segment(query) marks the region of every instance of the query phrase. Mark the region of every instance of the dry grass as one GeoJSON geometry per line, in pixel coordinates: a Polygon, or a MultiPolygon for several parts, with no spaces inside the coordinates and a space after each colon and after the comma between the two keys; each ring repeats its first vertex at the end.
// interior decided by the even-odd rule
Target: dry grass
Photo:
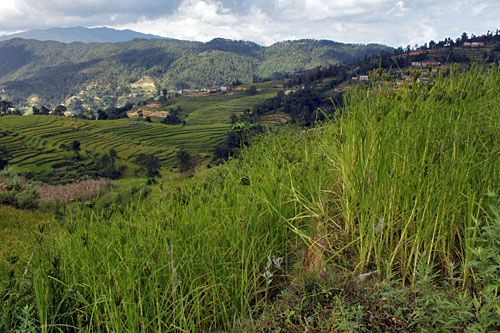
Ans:
{"type": "Polygon", "coordinates": [[[91,199],[97,197],[102,190],[108,186],[110,182],[106,180],[98,179],[100,180],[87,180],[61,185],[41,185],[37,187],[37,190],[40,194],[40,203],[48,205],[53,204],[63,204],[75,199],[91,199]]]}

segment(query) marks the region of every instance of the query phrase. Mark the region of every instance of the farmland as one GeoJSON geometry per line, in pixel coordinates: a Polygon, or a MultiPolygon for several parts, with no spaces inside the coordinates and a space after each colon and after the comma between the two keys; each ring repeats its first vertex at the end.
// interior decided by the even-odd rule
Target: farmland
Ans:
{"type": "MultiPolygon", "coordinates": [[[[0,119],[0,147],[5,147],[12,156],[9,163],[21,172],[47,172],[72,164],[73,153],[66,148],[74,141],[80,142],[82,155],[95,156],[115,150],[122,165],[130,166],[133,159],[140,153],[154,154],[161,160],[164,172],[175,167],[175,154],[177,150],[184,149],[201,157],[202,161],[207,161],[215,147],[225,138],[229,125],[229,117],[233,114],[237,115],[270,97],[276,96],[277,90],[269,83],[257,84],[257,93],[251,96],[245,93],[244,89],[229,93],[209,94],[201,96],[182,96],[169,99],[167,105],[152,104],[131,110],[129,119],[105,120],[90,120],[53,116],[5,116],[0,119]],[[165,112],[178,106],[182,109],[181,117],[185,119],[187,126],[162,124],[158,122],[147,122],[140,118],[132,118],[140,108],[146,117],[148,113],[165,112]]],[[[132,168],[128,168],[124,176],[131,176],[132,168]]],[[[156,121],[162,118],[151,117],[156,121]]]]}
{"type": "Polygon", "coordinates": [[[107,152],[112,149],[118,153],[118,157],[128,164],[138,153],[148,153],[157,155],[167,165],[172,163],[176,150],[182,148],[200,154],[207,154],[225,135],[228,125],[224,124],[217,124],[206,126],[170,126],[157,123],[151,123],[126,119],[103,121],[93,121],[60,117],[29,116],[25,117],[7,116],[2,118],[0,126],[0,145],[8,148],[12,158],[9,163],[21,171],[46,171],[64,166],[69,163],[71,152],[65,150],[61,145],[68,145],[75,140],[80,141],[82,151],[94,154],[107,152]]]}
{"type": "Polygon", "coordinates": [[[276,85],[278,81],[269,81],[252,85],[257,87],[257,94],[253,95],[249,95],[244,91],[251,85],[245,85],[235,89],[228,93],[185,95],[170,99],[166,106],[162,106],[157,104],[136,108],[133,113],[140,109],[144,111],[144,116],[151,112],[166,111],[170,109],[180,107],[185,118],[187,125],[208,125],[216,123],[227,123],[232,114],[240,115],[247,109],[252,109],[253,106],[260,103],[269,98],[274,97],[279,89],[276,85]]]}

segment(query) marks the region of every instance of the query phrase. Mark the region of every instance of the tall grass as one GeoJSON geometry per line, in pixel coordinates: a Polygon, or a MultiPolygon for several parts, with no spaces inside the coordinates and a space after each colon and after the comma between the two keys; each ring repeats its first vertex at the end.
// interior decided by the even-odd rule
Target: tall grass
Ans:
{"type": "Polygon", "coordinates": [[[489,221],[486,211],[488,198],[499,194],[500,72],[497,67],[485,72],[476,67],[466,73],[452,72],[450,78],[439,78],[435,85],[391,90],[377,85],[356,91],[349,97],[341,116],[317,130],[300,135],[293,127],[259,139],[239,159],[180,183],[161,183],[154,191],[150,200],[131,204],[113,213],[92,211],[87,208],[61,222],[63,230],[50,241],[44,239],[33,261],[29,276],[37,312],[13,307],[4,327],[11,327],[35,320],[42,331],[77,329],[88,331],[218,331],[247,327],[240,321],[256,318],[263,307],[274,299],[291,278],[311,274],[357,274],[387,271],[412,285],[424,265],[433,276],[451,267],[461,267],[461,283],[470,282],[469,266],[481,227],[489,221]],[[283,265],[271,265],[271,256],[284,257],[283,265]]]}
{"type": "MultiPolygon", "coordinates": [[[[411,281],[415,280],[416,267],[421,263],[446,267],[453,263],[461,263],[464,282],[469,278],[468,265],[476,233],[476,223],[485,213],[485,202],[488,193],[498,194],[500,187],[500,162],[498,158],[500,143],[500,74],[498,68],[493,67],[485,74],[478,66],[465,73],[459,73],[453,68],[449,78],[440,78],[435,85],[419,86],[389,92],[376,85],[367,91],[360,90],[353,94],[337,127],[331,127],[330,132],[340,137],[330,156],[331,165],[340,178],[339,204],[345,231],[355,243],[360,269],[371,267],[380,270],[384,262],[411,281]]],[[[332,151],[331,143],[324,146],[325,152],[332,151]]]]}
{"type": "Polygon", "coordinates": [[[85,329],[120,331],[124,327],[132,331],[155,330],[222,330],[236,326],[241,317],[251,317],[271,299],[285,278],[284,269],[288,264],[286,259],[282,268],[268,266],[268,256],[287,257],[296,247],[297,237],[286,222],[300,213],[300,208],[292,199],[291,184],[302,192],[318,181],[317,174],[308,173],[306,161],[300,162],[300,155],[306,153],[306,144],[302,142],[302,152],[295,154],[293,142],[287,144],[292,154],[281,151],[283,147],[282,136],[275,136],[255,145],[255,150],[247,153],[247,157],[175,187],[166,183],[166,190],[158,188],[153,200],[145,204],[133,204],[107,218],[95,212],[87,212],[84,219],[78,214],[68,218],[65,232],[49,244],[44,244],[45,252],[38,258],[35,291],[41,327],[50,330],[57,328],[77,327],[85,329]],[[280,153],[279,159],[267,158],[280,153]],[[270,270],[273,278],[264,273],[270,270]]]}

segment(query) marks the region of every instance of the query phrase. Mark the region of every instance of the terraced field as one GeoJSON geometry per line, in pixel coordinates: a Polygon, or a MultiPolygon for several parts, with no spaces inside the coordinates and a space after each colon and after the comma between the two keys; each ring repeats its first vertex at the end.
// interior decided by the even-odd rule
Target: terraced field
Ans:
{"type": "MultiPolygon", "coordinates": [[[[168,106],[148,107],[139,107],[140,109],[152,112],[159,111],[166,111],[179,106],[182,110],[180,115],[188,116],[184,119],[188,125],[208,125],[216,123],[228,123],[232,114],[240,115],[247,109],[251,110],[254,105],[264,102],[267,99],[274,97],[280,89],[272,86],[278,81],[269,81],[267,82],[259,83],[248,85],[243,85],[238,88],[239,90],[234,90],[229,93],[221,93],[202,96],[183,96],[170,99],[168,106]],[[257,94],[250,96],[244,91],[251,85],[257,87],[257,94]]],[[[137,112],[134,109],[133,113],[137,112]]]]}
{"type": "MultiPolygon", "coordinates": [[[[121,162],[133,167],[126,170],[125,177],[133,177],[132,171],[137,167],[132,166],[132,161],[139,153],[154,153],[163,163],[165,171],[176,165],[175,154],[179,149],[184,149],[208,159],[209,155],[225,137],[229,124],[229,119],[233,113],[238,115],[269,98],[274,97],[279,90],[276,81],[253,84],[257,89],[257,94],[250,96],[244,91],[251,85],[244,85],[228,93],[221,93],[202,96],[183,96],[170,99],[167,106],[153,105],[138,107],[146,111],[167,111],[173,108],[181,107],[181,118],[185,120],[187,125],[165,125],[158,122],[146,122],[136,118],[113,120],[88,120],[49,116],[6,116],[0,118],[0,147],[6,148],[13,158],[8,162],[21,171],[44,172],[70,165],[75,154],[64,147],[76,140],[80,142],[82,154],[87,155],[107,153],[112,149],[116,151],[121,162]]],[[[136,113],[137,109],[130,112],[136,113]]]]}
{"type": "Polygon", "coordinates": [[[95,121],[49,116],[5,116],[0,119],[0,147],[6,148],[13,157],[10,164],[24,171],[47,171],[69,164],[72,154],[60,146],[69,145],[75,140],[80,141],[82,152],[88,154],[109,152],[112,148],[116,150],[119,158],[127,164],[139,153],[153,153],[161,159],[165,167],[170,167],[174,165],[175,152],[182,148],[201,155],[206,156],[224,138],[228,125],[224,124],[197,126],[169,126],[158,123],[139,122],[129,119],[95,121]]]}

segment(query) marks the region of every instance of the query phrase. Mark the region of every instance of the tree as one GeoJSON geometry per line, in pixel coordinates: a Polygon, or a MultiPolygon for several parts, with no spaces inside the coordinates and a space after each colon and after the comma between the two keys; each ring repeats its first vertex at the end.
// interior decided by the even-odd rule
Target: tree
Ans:
{"type": "Polygon", "coordinates": [[[1,100],[0,103],[0,115],[9,113],[9,109],[13,107],[13,103],[9,101],[1,100]]]}
{"type": "Polygon", "coordinates": [[[249,87],[246,92],[247,92],[247,94],[251,96],[257,94],[257,90],[255,86],[254,87],[253,85],[249,87]]]}
{"type": "Polygon", "coordinates": [[[176,156],[177,157],[179,172],[184,173],[194,170],[194,168],[196,164],[194,156],[186,150],[184,149],[180,149],[182,150],[177,151],[176,156]]]}
{"type": "Polygon", "coordinates": [[[97,112],[99,121],[100,120],[104,120],[108,119],[108,114],[105,112],[101,110],[98,110],[97,112]]]}
{"type": "Polygon", "coordinates": [[[64,114],[67,110],[67,108],[66,107],[62,105],[59,105],[53,110],[53,114],[57,116],[63,116],[64,114]]]}
{"type": "Polygon", "coordinates": [[[172,125],[177,125],[182,123],[182,121],[179,117],[179,114],[181,111],[182,110],[180,106],[179,106],[175,109],[171,109],[170,108],[169,113],[162,121],[163,124],[172,125]]]}
{"type": "Polygon", "coordinates": [[[239,121],[229,127],[229,131],[234,134],[235,134],[238,139],[240,147],[244,147],[243,146],[248,144],[248,140],[251,136],[253,131],[256,127],[256,126],[246,121],[239,121]]]}
{"type": "Polygon", "coordinates": [[[81,158],[80,157],[79,152],[81,151],[80,142],[76,140],[74,140],[71,144],[69,148],[74,152],[77,159],[81,158]]]}
{"type": "Polygon", "coordinates": [[[163,105],[164,105],[168,104],[168,100],[167,99],[165,96],[161,95],[158,99],[158,102],[163,105]]]}
{"type": "Polygon", "coordinates": [[[0,148],[0,170],[4,169],[8,164],[8,162],[12,157],[10,153],[5,148],[1,147],[0,148]]]}
{"type": "Polygon", "coordinates": [[[116,168],[115,163],[116,157],[117,159],[117,154],[115,150],[111,149],[108,154],[104,153],[97,161],[96,165],[97,169],[97,174],[102,177],[113,179],[119,179],[123,172],[126,167],[123,166],[116,168]]]}
{"type": "Polygon", "coordinates": [[[231,114],[230,121],[231,124],[236,124],[234,123],[238,122],[239,118],[235,114],[231,114]]]}
{"type": "Polygon", "coordinates": [[[112,168],[116,167],[115,166],[115,162],[118,157],[116,150],[114,148],[111,148],[110,152],[109,150],[109,156],[112,168]]]}
{"type": "Polygon", "coordinates": [[[71,150],[75,152],[76,153],[80,152],[81,151],[80,142],[76,140],[74,140],[71,144],[71,150]]]}
{"type": "Polygon", "coordinates": [[[159,171],[161,168],[161,163],[158,157],[157,158],[154,154],[150,154],[142,153],[135,158],[134,163],[138,165],[141,168],[137,171],[144,171],[147,176],[147,177],[152,178],[161,176],[160,175],[159,171]]]}
{"type": "Polygon", "coordinates": [[[461,42],[466,42],[468,40],[468,36],[466,32],[463,32],[461,36],[461,42]]]}
{"type": "Polygon", "coordinates": [[[50,111],[50,109],[45,106],[42,106],[40,109],[40,115],[48,115],[50,111]]]}

